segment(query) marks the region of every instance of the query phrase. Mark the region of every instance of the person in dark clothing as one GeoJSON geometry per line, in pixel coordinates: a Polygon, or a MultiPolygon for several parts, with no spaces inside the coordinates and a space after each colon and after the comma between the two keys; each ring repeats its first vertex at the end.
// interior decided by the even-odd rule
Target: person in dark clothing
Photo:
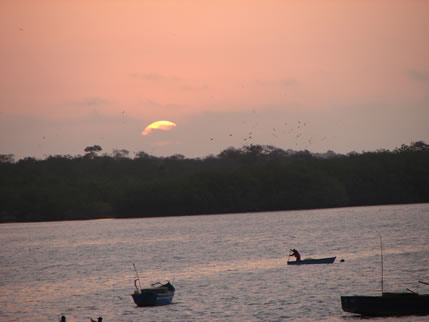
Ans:
{"type": "Polygon", "coordinates": [[[103,317],[102,319],[102,317],[98,317],[97,321],[93,320],[91,317],[90,321],[91,319],[91,322],[102,322],[103,317]]]}
{"type": "Polygon", "coordinates": [[[291,252],[290,256],[294,256],[296,259],[296,261],[300,261],[301,260],[301,256],[299,252],[296,249],[292,249],[290,250],[291,252]]]}

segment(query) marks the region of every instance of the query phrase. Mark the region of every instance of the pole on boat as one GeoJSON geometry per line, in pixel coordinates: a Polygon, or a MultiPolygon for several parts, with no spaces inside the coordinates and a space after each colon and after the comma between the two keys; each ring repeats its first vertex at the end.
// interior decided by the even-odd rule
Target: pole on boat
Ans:
{"type": "Polygon", "coordinates": [[[384,291],[383,284],[384,277],[383,274],[384,276],[383,261],[383,253],[382,240],[382,236],[380,236],[380,242],[381,258],[381,284],[382,296],[384,291]]]}
{"type": "Polygon", "coordinates": [[[141,289],[141,285],[139,277],[135,264],[133,262],[133,266],[137,277],[137,281],[138,279],[140,289],[141,289]]]}
{"type": "Polygon", "coordinates": [[[417,281],[420,283],[425,285],[429,285],[429,283],[428,283],[421,281],[417,281]]]}

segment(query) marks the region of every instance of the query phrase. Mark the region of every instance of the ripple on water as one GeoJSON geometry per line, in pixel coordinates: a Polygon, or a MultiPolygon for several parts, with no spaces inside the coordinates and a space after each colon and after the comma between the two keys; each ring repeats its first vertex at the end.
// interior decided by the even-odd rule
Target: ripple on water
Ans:
{"type": "MultiPolygon", "coordinates": [[[[0,239],[3,243],[0,270],[0,320],[12,321],[18,317],[22,320],[56,321],[63,312],[70,321],[83,321],[100,315],[107,321],[175,320],[192,321],[210,320],[225,321],[332,320],[356,319],[341,311],[340,296],[358,294],[376,295],[380,293],[380,270],[379,235],[383,235],[385,279],[385,289],[399,292],[409,288],[422,293],[428,293],[427,288],[416,282],[429,277],[429,204],[417,205],[349,208],[300,211],[164,218],[0,225],[0,239]],[[155,281],[174,280],[177,291],[172,305],[152,308],[137,308],[131,298],[135,276],[133,262],[138,268],[143,288],[155,281]],[[337,256],[337,261],[331,265],[286,266],[287,254],[290,248],[298,248],[304,257],[322,257],[337,256]]],[[[419,317],[409,317],[409,321],[420,321],[419,317]]]]}

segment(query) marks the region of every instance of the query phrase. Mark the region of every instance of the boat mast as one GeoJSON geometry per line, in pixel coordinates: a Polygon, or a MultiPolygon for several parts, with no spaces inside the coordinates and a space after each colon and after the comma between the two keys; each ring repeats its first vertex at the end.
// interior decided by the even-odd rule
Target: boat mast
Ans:
{"type": "Polygon", "coordinates": [[[139,283],[140,288],[141,290],[141,286],[139,276],[135,265],[133,262],[133,266],[137,277],[137,279],[139,283]]]}
{"type": "Polygon", "coordinates": [[[384,277],[383,274],[384,276],[383,261],[383,253],[382,240],[382,236],[380,236],[380,242],[381,258],[381,286],[382,296],[384,291],[383,284],[384,284],[383,281],[384,277]]]}

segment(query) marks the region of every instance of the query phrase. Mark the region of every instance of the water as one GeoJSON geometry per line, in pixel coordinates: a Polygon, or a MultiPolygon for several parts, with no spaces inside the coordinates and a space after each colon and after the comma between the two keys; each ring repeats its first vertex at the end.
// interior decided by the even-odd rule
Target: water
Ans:
{"type": "MultiPolygon", "coordinates": [[[[380,239],[382,235],[384,254],[384,291],[404,291],[408,288],[423,293],[429,293],[429,287],[419,284],[418,280],[429,282],[429,204],[409,205],[221,215],[139,219],[11,224],[0,225],[0,321],[58,321],[61,314],[66,315],[68,321],[88,321],[101,315],[104,321],[218,321],[349,320],[356,317],[341,311],[340,295],[377,295],[381,292],[380,239]],[[156,281],[174,280],[176,292],[172,305],[149,308],[139,308],[135,306],[130,295],[133,291],[135,274],[132,263],[138,268],[143,288],[156,281]],[[324,257],[337,256],[337,261],[330,265],[286,266],[287,254],[290,248],[297,248],[304,257],[324,257]]],[[[405,317],[407,321],[421,321],[428,317],[405,317]]],[[[391,318],[387,320],[402,320],[405,318],[391,318]]]]}

